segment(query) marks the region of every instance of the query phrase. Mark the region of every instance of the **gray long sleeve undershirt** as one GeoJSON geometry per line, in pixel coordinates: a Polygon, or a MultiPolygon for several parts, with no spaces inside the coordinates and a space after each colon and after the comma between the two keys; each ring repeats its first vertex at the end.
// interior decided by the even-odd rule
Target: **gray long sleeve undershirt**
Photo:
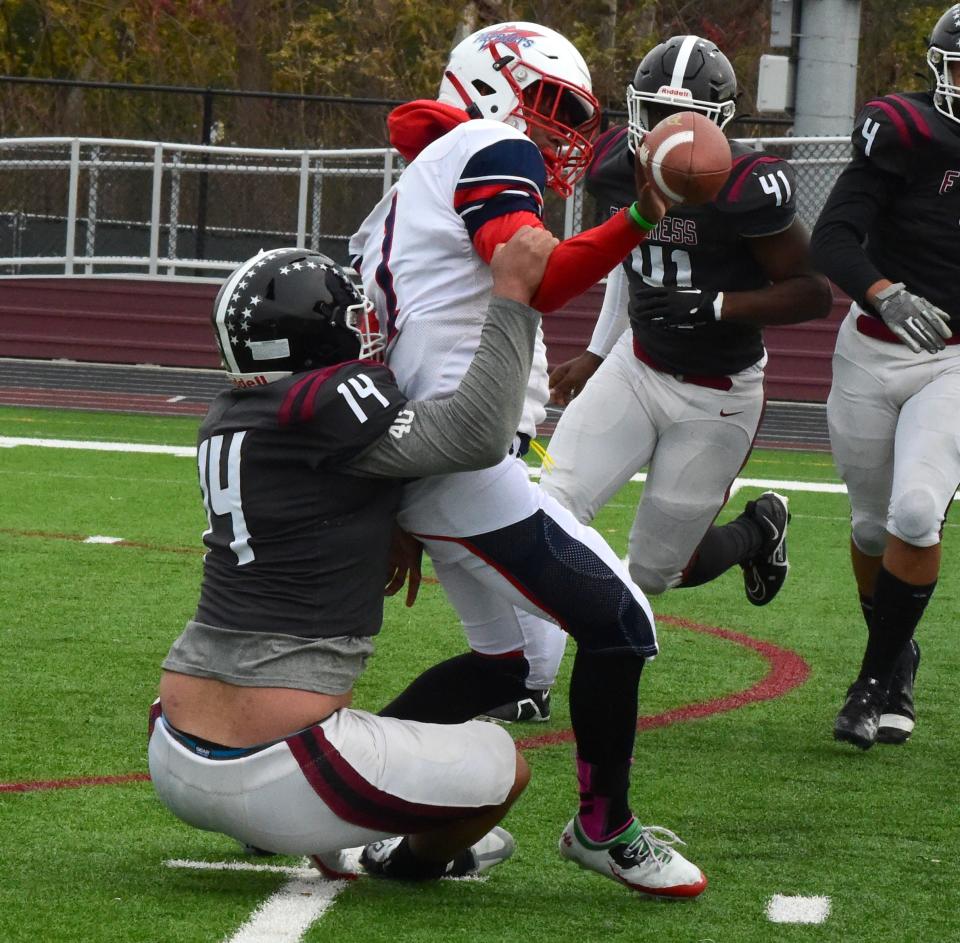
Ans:
{"type": "Polygon", "coordinates": [[[372,477],[412,478],[478,469],[494,465],[505,456],[520,422],[539,318],[538,312],[517,302],[493,296],[491,300],[477,351],[456,392],[444,399],[409,401],[389,431],[345,467],[353,472],[372,477]]]}

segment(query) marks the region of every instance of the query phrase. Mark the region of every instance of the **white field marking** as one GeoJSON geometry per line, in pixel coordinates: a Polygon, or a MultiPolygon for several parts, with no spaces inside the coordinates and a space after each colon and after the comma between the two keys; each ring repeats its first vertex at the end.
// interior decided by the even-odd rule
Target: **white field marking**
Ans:
{"type": "MultiPolygon", "coordinates": [[[[294,867],[252,863],[240,861],[207,862],[182,859],[169,859],[163,862],[166,867],[205,870],[264,872],[286,875],[289,879],[280,889],[260,904],[246,922],[223,943],[299,943],[307,931],[333,904],[337,895],[347,888],[351,882],[347,880],[328,881],[310,866],[294,867]]],[[[349,871],[360,871],[359,859],[361,847],[344,850],[345,864],[349,871]]],[[[470,875],[465,877],[444,879],[462,882],[486,883],[487,875],[470,875]]]]}
{"type": "Polygon", "coordinates": [[[325,913],[348,884],[347,880],[327,881],[311,867],[292,867],[254,864],[245,862],[207,862],[175,859],[163,862],[168,867],[214,870],[269,872],[287,875],[289,879],[273,894],[261,903],[242,926],[226,939],[223,943],[299,943],[309,928],[325,913]]]}
{"type": "Polygon", "coordinates": [[[100,535],[91,535],[83,540],[82,542],[88,544],[113,544],[122,542],[125,538],[100,535]]]}
{"type": "Polygon", "coordinates": [[[283,874],[301,879],[313,876],[319,877],[319,873],[311,867],[305,866],[297,867],[250,863],[242,861],[232,861],[210,862],[181,859],[169,859],[163,862],[166,867],[202,870],[214,870],[264,872],[283,874]]]}
{"type": "MultiPolygon", "coordinates": [[[[747,478],[737,478],[730,486],[730,498],[743,487],[756,487],[768,490],[778,490],[816,492],[838,494],[846,494],[846,486],[841,483],[757,479],[747,478]]],[[[634,475],[630,478],[630,482],[646,482],[647,474],[642,472],[634,475]]],[[[540,479],[540,470],[536,468],[530,468],[530,479],[536,480],[540,479]]]]}
{"type": "Polygon", "coordinates": [[[348,881],[319,881],[314,878],[306,879],[292,878],[258,907],[250,917],[225,943],[299,943],[307,931],[330,907],[339,893],[346,888],[348,881]]]}
{"type": "MultiPolygon", "coordinates": [[[[0,436],[0,448],[23,446],[89,450],[113,452],[164,454],[180,457],[196,457],[196,451],[194,447],[58,439],[38,439],[0,436]]],[[[771,479],[738,478],[731,484],[731,497],[743,487],[761,488],[765,490],[780,490],[819,493],[846,494],[847,490],[843,483],[811,482],[771,479]]],[[[646,482],[646,473],[638,473],[631,477],[630,482],[646,482]]],[[[540,472],[538,468],[530,467],[529,472],[530,479],[539,480],[540,472]]],[[[960,498],[960,491],[954,496],[960,498]]]]}
{"type": "Polygon", "coordinates": [[[14,447],[23,446],[49,448],[74,449],[113,452],[163,454],[181,457],[194,457],[197,450],[193,447],[93,441],[7,437],[0,437],[0,447],[14,447]]]}
{"type": "Polygon", "coordinates": [[[165,400],[165,402],[174,403],[182,401],[186,399],[186,397],[182,395],[176,395],[165,400]]]}
{"type": "Polygon", "coordinates": [[[776,894],[769,901],[766,910],[768,920],[775,923],[810,924],[822,924],[830,914],[831,906],[831,899],[826,896],[787,896],[776,894]]]}

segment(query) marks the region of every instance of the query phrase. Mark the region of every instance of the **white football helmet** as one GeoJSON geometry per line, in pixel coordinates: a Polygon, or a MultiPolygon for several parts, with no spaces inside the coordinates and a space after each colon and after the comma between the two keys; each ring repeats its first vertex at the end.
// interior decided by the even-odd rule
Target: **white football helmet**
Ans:
{"type": "Polygon", "coordinates": [[[471,117],[502,121],[529,135],[530,129],[540,129],[563,141],[560,145],[546,150],[540,144],[546,164],[548,185],[563,196],[569,196],[576,181],[582,178],[593,155],[592,141],[599,126],[600,106],[593,93],[589,71],[581,55],[571,43],[555,31],[533,23],[513,22],[486,27],[465,38],[452,52],[437,95],[440,101],[466,110],[471,117]]]}
{"type": "Polygon", "coordinates": [[[927,62],[936,77],[936,87],[934,91],[934,103],[937,111],[956,122],[960,122],[960,87],[951,72],[951,67],[960,61],[960,4],[954,4],[940,17],[931,34],[927,55],[927,62]]]}

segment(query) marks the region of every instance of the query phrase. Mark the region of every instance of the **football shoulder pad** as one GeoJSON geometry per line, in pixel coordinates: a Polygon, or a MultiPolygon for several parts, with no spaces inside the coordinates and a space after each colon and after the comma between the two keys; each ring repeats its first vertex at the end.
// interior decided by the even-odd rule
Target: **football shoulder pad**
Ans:
{"type": "Polygon", "coordinates": [[[471,239],[486,221],[514,212],[531,212],[542,218],[544,193],[546,188],[546,169],[543,156],[533,141],[508,126],[484,121],[479,133],[471,133],[468,126],[476,122],[466,122],[467,130],[461,132],[467,145],[464,164],[454,185],[453,201],[455,210],[462,219],[471,239]],[[488,125],[492,125],[495,133],[489,133],[488,125]]]}
{"type": "Polygon", "coordinates": [[[761,236],[782,231],[790,225],[796,213],[796,173],[791,164],[782,158],[764,151],[758,151],[737,142],[730,142],[733,158],[730,175],[715,202],[716,208],[730,220],[738,233],[745,236],[761,236]]]}
{"type": "Polygon", "coordinates": [[[277,405],[276,420],[280,429],[294,430],[309,438],[319,458],[346,458],[369,446],[388,429],[407,400],[398,388],[392,373],[386,366],[368,361],[352,361],[298,374],[283,382],[285,387],[277,405]]]}
{"type": "Polygon", "coordinates": [[[903,177],[908,175],[919,153],[937,138],[945,134],[941,120],[934,109],[930,93],[904,93],[888,95],[868,101],[858,114],[851,137],[851,142],[859,155],[880,170],[903,177]]]}

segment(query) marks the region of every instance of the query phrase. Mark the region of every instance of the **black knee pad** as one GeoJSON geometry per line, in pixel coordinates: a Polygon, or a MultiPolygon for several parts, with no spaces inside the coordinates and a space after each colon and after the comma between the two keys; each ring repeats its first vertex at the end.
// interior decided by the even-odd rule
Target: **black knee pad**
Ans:
{"type": "Polygon", "coordinates": [[[464,539],[463,544],[493,567],[538,607],[553,617],[577,642],[581,649],[598,654],[628,653],[648,657],[657,653],[653,626],[628,586],[591,548],[571,535],[541,509],[526,519],[498,530],[464,539]]]}

